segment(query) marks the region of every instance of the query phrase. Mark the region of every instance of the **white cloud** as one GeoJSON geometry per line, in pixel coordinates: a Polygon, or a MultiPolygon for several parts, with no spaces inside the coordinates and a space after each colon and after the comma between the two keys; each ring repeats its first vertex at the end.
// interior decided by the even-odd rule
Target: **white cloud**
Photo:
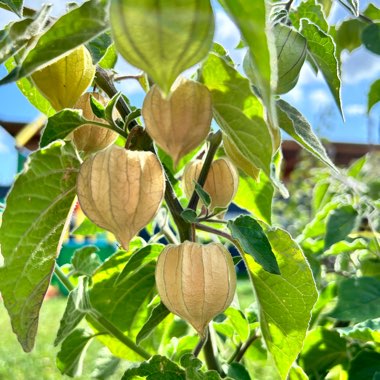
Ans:
{"type": "Polygon", "coordinates": [[[312,107],[316,107],[325,106],[331,102],[331,96],[326,90],[322,89],[317,89],[315,90],[310,92],[309,95],[309,100],[313,103],[309,105],[312,107]]]}
{"type": "Polygon", "coordinates": [[[365,105],[361,104],[350,104],[345,107],[345,112],[347,115],[354,116],[363,115],[366,113],[366,109],[365,105]]]}
{"type": "Polygon", "coordinates": [[[296,87],[291,90],[291,91],[284,95],[284,98],[290,102],[292,104],[300,104],[302,101],[304,97],[304,91],[297,83],[296,87]]]}

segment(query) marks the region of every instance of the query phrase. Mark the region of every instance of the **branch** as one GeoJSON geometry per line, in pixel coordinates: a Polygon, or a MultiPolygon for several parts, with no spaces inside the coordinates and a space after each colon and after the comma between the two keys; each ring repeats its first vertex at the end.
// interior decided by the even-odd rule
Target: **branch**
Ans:
{"type": "MultiPolygon", "coordinates": [[[[368,17],[361,13],[358,13],[357,19],[358,18],[367,23],[371,23],[370,24],[374,23],[374,21],[368,17]]],[[[351,13],[353,13],[352,9],[345,3],[341,0],[338,0],[339,3],[347,10],[351,13]]]]}
{"type": "Polygon", "coordinates": [[[249,338],[241,347],[239,352],[237,354],[234,359],[235,362],[240,362],[246,352],[250,346],[255,340],[259,338],[259,335],[255,334],[249,338]]]}
{"type": "Polygon", "coordinates": [[[236,246],[237,246],[237,242],[236,241],[231,235],[227,233],[211,227],[198,223],[196,223],[195,226],[196,229],[211,233],[225,238],[226,239],[230,241],[236,246]]]}

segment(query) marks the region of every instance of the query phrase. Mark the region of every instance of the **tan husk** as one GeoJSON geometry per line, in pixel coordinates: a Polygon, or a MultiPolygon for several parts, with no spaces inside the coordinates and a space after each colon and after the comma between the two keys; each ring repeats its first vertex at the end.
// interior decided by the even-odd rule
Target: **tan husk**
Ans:
{"type": "Polygon", "coordinates": [[[77,185],[77,192],[80,206],[89,219],[99,226],[108,230],[114,234],[124,249],[128,249],[130,240],[153,219],[163,200],[165,189],[165,181],[163,169],[157,157],[152,152],[126,150],[113,145],[108,148],[97,153],[86,159],[80,168],[77,185]]]}
{"type": "Polygon", "coordinates": [[[233,299],[236,287],[236,275],[232,257],[226,248],[221,243],[213,243],[205,245],[186,241],[179,245],[167,245],[159,256],[156,268],[156,283],[158,292],[162,301],[170,311],[189,322],[203,338],[208,323],[217,315],[224,311],[229,306],[233,299]]]}
{"type": "MultiPolygon", "coordinates": [[[[84,151],[90,153],[103,149],[110,145],[117,139],[118,135],[117,133],[109,129],[89,124],[86,124],[73,131],[73,140],[78,150],[84,151]]],[[[81,109],[83,112],[83,117],[89,120],[105,123],[104,121],[96,116],[91,109],[90,98],[92,96],[102,104],[106,105],[107,101],[103,96],[95,92],[90,93],[86,93],[81,96],[74,106],[75,109],[81,109]]],[[[118,115],[116,111],[115,118],[118,115]]]]}
{"type": "Polygon", "coordinates": [[[95,74],[95,66],[93,65],[91,55],[85,46],[81,45],[63,57],[46,66],[41,69],[34,72],[31,76],[32,81],[38,89],[51,104],[57,112],[65,108],[71,108],[91,84],[95,74]]]}
{"type": "MultiPolygon", "coordinates": [[[[212,210],[217,207],[222,208],[227,207],[233,199],[237,191],[239,181],[239,177],[236,169],[229,159],[223,157],[216,160],[211,164],[203,189],[211,196],[211,205],[208,207],[212,210]]],[[[196,160],[189,163],[185,168],[183,176],[183,185],[186,196],[190,198],[194,190],[194,181],[198,180],[203,164],[203,160],[196,160]]]]}
{"type": "Polygon", "coordinates": [[[160,147],[174,159],[175,166],[184,155],[190,152],[202,143],[209,134],[212,117],[211,95],[209,91],[203,84],[183,78],[179,78],[174,84],[168,98],[164,97],[159,88],[155,85],[151,88],[145,98],[142,109],[142,114],[144,119],[147,132],[160,147]]]}

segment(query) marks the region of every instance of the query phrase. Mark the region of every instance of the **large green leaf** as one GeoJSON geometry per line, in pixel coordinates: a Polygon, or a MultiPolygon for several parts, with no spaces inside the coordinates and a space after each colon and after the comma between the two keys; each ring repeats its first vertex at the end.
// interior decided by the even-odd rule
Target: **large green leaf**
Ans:
{"type": "Polygon", "coordinates": [[[301,34],[306,38],[308,45],[308,49],[318,67],[321,71],[328,85],[343,118],[343,111],[341,99],[341,88],[340,67],[336,55],[336,47],[332,37],[321,29],[316,25],[305,19],[301,19],[301,34]]]}
{"type": "Polygon", "coordinates": [[[239,29],[247,47],[249,47],[250,63],[255,72],[255,79],[265,104],[273,122],[275,119],[275,110],[272,95],[271,83],[276,83],[277,78],[276,61],[270,57],[275,57],[276,53],[271,32],[267,26],[268,13],[267,2],[263,0],[248,1],[244,0],[218,0],[232,17],[239,29]]]}
{"type": "Polygon", "coordinates": [[[367,113],[369,113],[374,105],[380,102],[380,79],[377,80],[371,84],[370,90],[368,96],[368,100],[367,113]]]}
{"type": "Polygon", "coordinates": [[[23,0],[0,0],[0,3],[6,5],[6,6],[20,17],[22,16],[23,2],[23,0]]]}
{"type": "Polygon", "coordinates": [[[362,45],[361,37],[361,33],[366,24],[362,21],[358,19],[348,19],[340,24],[336,30],[335,39],[336,44],[337,42],[337,47],[340,51],[346,49],[351,52],[362,45]]]}
{"type": "Polygon", "coordinates": [[[349,370],[348,372],[349,380],[378,380],[380,377],[380,353],[372,351],[363,350],[351,361],[349,370]]]}
{"type": "Polygon", "coordinates": [[[35,46],[26,56],[21,65],[17,67],[4,78],[0,82],[2,84],[12,82],[29,75],[34,71],[50,61],[83,44],[89,41],[105,31],[108,27],[108,19],[105,5],[107,0],[91,0],[84,2],[81,6],[74,9],[57,20],[38,40],[35,46]]]}
{"type": "Polygon", "coordinates": [[[110,8],[110,21],[113,38],[118,51],[128,62],[146,72],[163,91],[167,94],[176,78],[184,71],[204,59],[211,48],[214,31],[214,18],[211,6],[209,1],[189,0],[172,1],[168,0],[117,0],[112,0],[110,8]]]}
{"type": "Polygon", "coordinates": [[[80,376],[82,373],[83,365],[83,361],[88,347],[94,335],[82,329],[77,329],[72,332],[63,342],[60,350],[57,355],[56,362],[58,368],[62,374],[65,374],[71,377],[80,376]]]}
{"type": "Polygon", "coordinates": [[[292,137],[302,146],[318,158],[327,165],[337,171],[335,166],[328,156],[322,144],[318,138],[314,133],[309,123],[298,110],[283,100],[277,100],[279,125],[281,129],[282,129],[292,137]]]}
{"type": "Polygon", "coordinates": [[[280,272],[277,261],[267,237],[262,227],[256,220],[249,216],[240,216],[233,221],[229,221],[227,225],[233,238],[237,240],[243,250],[242,255],[244,254],[250,255],[256,262],[262,266],[262,268],[270,273],[276,274],[280,274],[280,272]]]}
{"type": "Polygon", "coordinates": [[[328,216],[326,228],[325,245],[325,249],[327,249],[336,243],[347,238],[347,235],[353,230],[357,223],[358,212],[350,205],[345,205],[331,211],[328,216]]]}
{"type": "Polygon", "coordinates": [[[290,368],[301,350],[311,316],[311,311],[317,299],[317,292],[310,268],[300,248],[292,239],[288,233],[280,229],[270,229],[266,233],[278,263],[281,275],[270,274],[254,261],[251,256],[245,254],[245,258],[259,305],[261,330],[267,347],[273,358],[282,379],[286,379],[290,368]]]}
{"type": "MultiPolygon", "coordinates": [[[[22,93],[28,100],[32,105],[47,116],[54,115],[55,111],[48,100],[43,96],[41,94],[34,85],[30,78],[23,78],[15,82],[22,93]]],[[[5,66],[8,72],[15,68],[17,64],[14,58],[12,57],[5,62],[5,66]]]]}
{"type": "Polygon", "coordinates": [[[233,202],[240,207],[245,209],[253,214],[253,216],[266,223],[271,224],[272,201],[274,193],[274,188],[271,182],[265,174],[260,170],[259,180],[257,181],[246,175],[240,175],[238,190],[234,198],[233,202]]]}
{"type": "Polygon", "coordinates": [[[211,90],[214,110],[214,117],[221,128],[230,138],[244,156],[257,167],[262,169],[270,178],[270,165],[272,157],[272,141],[270,133],[264,119],[264,110],[262,104],[251,91],[249,81],[245,78],[222,58],[212,52],[202,66],[201,75],[201,81],[211,90]]]}
{"type": "MultiPolygon", "coordinates": [[[[95,273],[93,277],[93,286],[89,291],[89,295],[92,307],[105,318],[111,322],[126,335],[135,341],[137,335],[144,325],[149,316],[150,311],[148,305],[155,294],[155,262],[163,246],[159,244],[154,244],[133,250],[133,245],[130,252],[121,251],[116,253],[99,268],[95,273]]],[[[133,361],[141,361],[142,358],[111,336],[100,336],[99,338],[111,351],[115,355],[133,361]]],[[[149,347],[149,339],[145,339],[143,343],[144,347],[149,347]]]]}
{"type": "Polygon", "coordinates": [[[25,351],[30,351],[33,347],[38,324],[39,311],[45,294],[49,284],[55,261],[60,249],[67,219],[75,197],[76,179],[80,163],[72,145],[58,142],[32,154],[24,172],[18,176],[8,196],[0,231],[1,252],[4,259],[4,267],[0,268],[0,288],[5,305],[11,318],[12,327],[25,351]]]}
{"type": "Polygon", "coordinates": [[[29,42],[33,38],[37,36],[41,33],[48,19],[52,5],[44,5],[39,12],[34,18],[27,18],[8,24],[4,30],[0,31],[0,63],[3,63],[7,59],[16,53],[29,42]]]}
{"type": "Polygon", "coordinates": [[[359,278],[350,278],[342,280],[338,288],[338,301],[336,306],[330,314],[331,317],[345,321],[362,322],[368,319],[380,318],[380,280],[372,277],[361,277],[359,278]]]}
{"type": "Polygon", "coordinates": [[[365,47],[370,51],[376,54],[380,55],[380,23],[372,23],[364,28],[362,32],[362,40],[365,47]]]}
{"type": "Polygon", "coordinates": [[[363,342],[372,342],[380,344],[380,319],[376,319],[372,320],[368,320],[358,324],[352,326],[340,328],[337,329],[341,336],[345,336],[363,342]]]}

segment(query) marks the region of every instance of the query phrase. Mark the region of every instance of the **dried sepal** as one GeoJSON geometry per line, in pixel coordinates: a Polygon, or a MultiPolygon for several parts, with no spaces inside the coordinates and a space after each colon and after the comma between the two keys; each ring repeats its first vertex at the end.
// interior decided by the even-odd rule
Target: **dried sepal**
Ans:
{"type": "Polygon", "coordinates": [[[167,153],[172,157],[176,165],[181,158],[201,144],[209,134],[212,117],[212,110],[211,95],[208,89],[201,83],[183,78],[179,78],[173,85],[171,92],[166,99],[158,87],[154,85],[147,94],[144,101],[142,109],[142,113],[147,131],[154,141],[167,153]]]}
{"type": "Polygon", "coordinates": [[[155,273],[157,289],[162,301],[170,311],[189,322],[203,338],[208,323],[217,315],[223,312],[232,302],[236,288],[236,275],[232,257],[226,248],[221,243],[213,243],[205,245],[186,241],[179,245],[168,245],[159,256],[155,273]]]}
{"type": "MultiPolygon", "coordinates": [[[[215,207],[224,208],[228,206],[236,194],[239,181],[238,173],[235,167],[229,159],[223,157],[216,160],[211,164],[203,189],[211,196],[211,203],[209,207],[212,211],[215,207]]],[[[203,165],[203,160],[196,160],[189,163],[185,168],[183,176],[183,185],[186,196],[190,198],[194,190],[194,181],[197,182],[203,165]]]]}
{"type": "Polygon", "coordinates": [[[99,226],[112,232],[126,251],[131,239],[144,227],[151,221],[157,212],[163,200],[165,189],[165,179],[162,167],[156,156],[152,152],[126,150],[113,145],[108,148],[97,153],[86,159],[80,168],[77,185],[77,192],[80,206],[89,219],[99,226]]]}
{"type": "MultiPolygon", "coordinates": [[[[90,124],[86,124],[73,131],[72,137],[78,150],[90,153],[103,149],[114,143],[118,136],[117,133],[109,129],[90,124]]],[[[103,105],[106,105],[107,101],[101,94],[94,92],[90,93],[86,93],[81,96],[74,106],[75,109],[81,109],[83,113],[83,117],[88,120],[105,123],[104,121],[95,115],[92,110],[90,101],[92,96],[103,105]]]]}

